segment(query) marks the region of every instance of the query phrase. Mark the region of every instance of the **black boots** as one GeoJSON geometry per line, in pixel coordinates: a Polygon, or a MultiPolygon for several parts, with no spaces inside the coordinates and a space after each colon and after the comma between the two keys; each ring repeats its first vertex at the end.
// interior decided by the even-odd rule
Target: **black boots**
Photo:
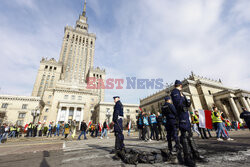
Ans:
{"type": "Polygon", "coordinates": [[[207,163],[205,162],[209,162],[208,161],[205,157],[201,156],[199,152],[198,151],[197,145],[195,143],[192,137],[189,137],[189,141],[192,151],[194,159],[200,162],[207,163]]]}

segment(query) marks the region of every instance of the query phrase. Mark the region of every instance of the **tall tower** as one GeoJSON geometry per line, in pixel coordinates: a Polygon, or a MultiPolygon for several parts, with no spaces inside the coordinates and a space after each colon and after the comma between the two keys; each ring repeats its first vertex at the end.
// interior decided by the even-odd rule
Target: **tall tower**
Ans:
{"type": "Polygon", "coordinates": [[[41,97],[43,96],[45,90],[49,88],[54,88],[57,82],[60,80],[62,68],[62,64],[58,62],[53,58],[52,58],[49,60],[42,58],[41,62],[40,60],[40,66],[37,75],[35,83],[33,88],[32,95],[32,96],[36,96],[41,97]]]}
{"type": "Polygon", "coordinates": [[[84,8],[82,14],[78,17],[80,18],[76,21],[76,25],[74,28],[69,26],[65,26],[65,32],[59,60],[63,64],[62,79],[66,82],[73,82],[81,84],[86,82],[86,77],[89,70],[93,65],[95,46],[96,35],[92,33],[88,33],[88,27],[86,13],[86,0],[85,0],[84,4],[84,8]]]}

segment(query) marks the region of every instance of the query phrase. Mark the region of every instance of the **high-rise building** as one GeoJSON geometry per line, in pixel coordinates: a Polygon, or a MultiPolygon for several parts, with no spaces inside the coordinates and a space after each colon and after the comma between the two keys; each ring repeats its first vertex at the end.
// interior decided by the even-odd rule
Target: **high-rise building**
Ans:
{"type": "MultiPolygon", "coordinates": [[[[63,41],[59,61],[57,61],[53,58],[49,60],[43,58],[41,61],[36,80],[33,89],[32,96],[37,96],[42,98],[44,105],[40,118],[41,121],[67,122],[75,119],[78,123],[82,120],[90,120],[95,106],[99,103],[104,100],[104,89],[87,89],[88,77],[93,77],[105,80],[105,70],[103,70],[98,67],[94,69],[94,59],[96,35],[88,32],[88,27],[86,13],[86,0],[85,2],[83,11],[76,23],[75,27],[67,26],[65,28],[63,41]]],[[[97,86],[98,83],[94,82],[97,86]]]]}

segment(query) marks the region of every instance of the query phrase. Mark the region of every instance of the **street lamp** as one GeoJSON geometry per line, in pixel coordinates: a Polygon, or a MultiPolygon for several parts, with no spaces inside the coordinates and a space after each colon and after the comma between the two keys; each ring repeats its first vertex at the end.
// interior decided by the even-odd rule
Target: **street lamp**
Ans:
{"type": "Polygon", "coordinates": [[[31,115],[33,116],[33,125],[35,123],[36,117],[40,115],[40,111],[38,107],[36,107],[36,109],[31,111],[31,115]]]}
{"type": "Polygon", "coordinates": [[[107,110],[106,115],[106,116],[108,119],[108,124],[110,124],[110,119],[111,115],[110,110],[107,110]]]}

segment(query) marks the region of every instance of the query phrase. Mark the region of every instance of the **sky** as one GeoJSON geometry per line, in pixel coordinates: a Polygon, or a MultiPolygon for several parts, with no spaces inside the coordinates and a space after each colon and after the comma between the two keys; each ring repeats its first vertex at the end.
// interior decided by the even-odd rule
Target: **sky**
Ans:
{"type": "MultiPolygon", "coordinates": [[[[215,79],[221,79],[225,86],[249,90],[250,80],[250,1],[244,0],[172,0],[87,0],[87,13],[89,28],[89,32],[96,34],[97,38],[94,65],[106,69],[107,78],[117,78],[136,77],[140,79],[153,79],[162,78],[164,83],[173,83],[177,78],[181,80],[188,77],[192,71],[197,75],[215,79]]],[[[83,9],[83,0],[0,0],[0,90],[0,94],[31,95],[41,57],[55,58],[58,60],[60,53],[65,25],[74,26],[83,9]]],[[[113,95],[119,95],[124,103],[139,103],[139,100],[158,91],[157,89],[125,89],[117,90],[105,90],[105,101],[112,101],[113,95]]]]}

